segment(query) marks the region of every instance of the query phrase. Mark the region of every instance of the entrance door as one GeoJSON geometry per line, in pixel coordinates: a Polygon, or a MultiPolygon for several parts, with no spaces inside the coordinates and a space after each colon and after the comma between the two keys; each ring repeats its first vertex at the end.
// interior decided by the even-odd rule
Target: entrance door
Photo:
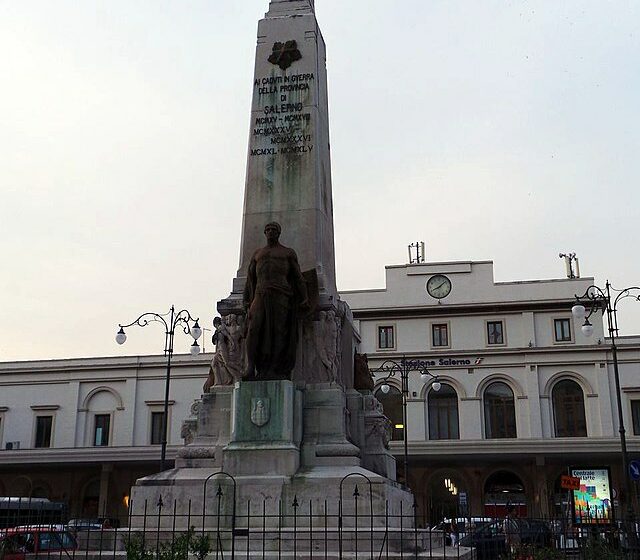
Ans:
{"type": "Polygon", "coordinates": [[[466,500],[462,505],[459,498],[462,492],[466,499],[466,488],[462,488],[460,479],[453,473],[440,475],[431,480],[428,495],[428,502],[429,519],[432,525],[436,524],[446,519],[450,520],[466,516],[466,500]]]}
{"type": "Polygon", "coordinates": [[[484,514],[488,517],[492,517],[501,518],[505,516],[509,507],[514,506],[519,517],[527,517],[527,504],[524,485],[519,477],[510,471],[498,471],[490,476],[485,484],[484,493],[484,514]]]}

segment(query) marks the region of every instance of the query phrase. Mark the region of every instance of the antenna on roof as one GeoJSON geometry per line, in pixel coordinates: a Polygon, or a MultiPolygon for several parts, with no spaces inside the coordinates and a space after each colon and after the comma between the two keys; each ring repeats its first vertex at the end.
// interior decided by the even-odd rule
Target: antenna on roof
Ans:
{"type": "Polygon", "coordinates": [[[424,263],[426,258],[425,243],[423,242],[416,242],[408,245],[409,257],[409,264],[417,264],[424,263]]]}
{"type": "Polygon", "coordinates": [[[576,253],[570,253],[568,254],[560,253],[558,258],[564,258],[566,267],[566,274],[568,279],[580,278],[579,260],[576,255],[576,253]]]}

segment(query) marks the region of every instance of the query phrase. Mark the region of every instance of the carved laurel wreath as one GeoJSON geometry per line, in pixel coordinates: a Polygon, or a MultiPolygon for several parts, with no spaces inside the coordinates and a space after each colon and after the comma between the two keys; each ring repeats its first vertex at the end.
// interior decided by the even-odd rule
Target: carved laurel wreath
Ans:
{"type": "Polygon", "coordinates": [[[280,67],[284,71],[294,63],[303,57],[297,47],[297,43],[294,39],[283,43],[279,42],[274,43],[272,53],[268,59],[269,62],[280,67]]]}

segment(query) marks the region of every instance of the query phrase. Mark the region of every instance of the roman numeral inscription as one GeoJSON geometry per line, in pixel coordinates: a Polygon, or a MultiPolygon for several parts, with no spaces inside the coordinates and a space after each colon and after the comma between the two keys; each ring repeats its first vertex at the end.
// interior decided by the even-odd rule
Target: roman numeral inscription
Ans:
{"type": "Polygon", "coordinates": [[[290,156],[302,156],[313,153],[312,114],[309,109],[315,83],[314,73],[305,73],[282,76],[271,76],[254,79],[254,98],[258,100],[259,113],[254,113],[254,121],[252,125],[250,157],[283,155],[290,156]]]}

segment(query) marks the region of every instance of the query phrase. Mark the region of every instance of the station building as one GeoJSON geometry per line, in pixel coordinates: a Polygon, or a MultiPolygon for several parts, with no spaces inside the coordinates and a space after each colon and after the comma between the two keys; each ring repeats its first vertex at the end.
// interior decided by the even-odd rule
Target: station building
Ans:
{"type": "MultiPolygon", "coordinates": [[[[407,422],[403,421],[401,379],[376,373],[376,392],[394,426],[391,447],[403,477],[405,429],[408,443],[409,482],[421,512],[432,522],[462,513],[474,516],[502,516],[508,504],[517,504],[522,515],[559,515],[567,506],[567,492],[560,488],[559,477],[575,468],[608,468],[614,508],[619,511],[632,496],[624,496],[612,355],[600,313],[592,317],[594,336],[585,337],[570,315],[573,302],[593,284],[592,277],[518,282],[494,282],[492,261],[414,264],[386,267],[386,288],[341,292],[351,309],[361,337],[361,352],[367,354],[373,371],[389,361],[424,359],[442,387],[437,391],[414,370],[408,375],[407,422]]],[[[144,356],[13,362],[0,363],[0,495],[41,497],[66,501],[73,517],[126,516],[130,488],[136,479],[158,471],[166,369],[165,356],[144,356]]],[[[183,442],[181,428],[208,375],[212,354],[174,356],[172,361],[167,460],[170,465],[183,442]]],[[[622,405],[631,459],[640,456],[640,337],[618,338],[622,405]]]]}
{"type": "MultiPolygon", "coordinates": [[[[414,264],[386,267],[386,288],[343,292],[342,296],[350,306],[362,338],[360,351],[367,354],[372,370],[403,360],[425,360],[441,386],[436,392],[432,381],[423,382],[419,371],[408,372],[407,423],[403,422],[401,375],[384,380],[388,373],[376,372],[376,392],[394,426],[392,449],[402,471],[404,430],[408,440],[409,483],[417,497],[418,507],[433,521],[458,514],[502,516],[511,503],[528,516],[560,515],[567,510],[567,491],[560,487],[560,476],[578,468],[609,468],[613,509],[620,512],[625,500],[637,497],[625,496],[612,356],[601,313],[592,316],[593,335],[586,338],[570,314],[576,295],[583,295],[593,283],[593,278],[581,278],[495,283],[492,261],[414,264]]],[[[622,405],[629,452],[632,459],[640,454],[640,337],[618,337],[622,405]]]]}
{"type": "MultiPolygon", "coordinates": [[[[67,502],[70,516],[87,518],[106,517],[126,519],[130,489],[136,479],[159,471],[160,462],[167,359],[163,356],[142,356],[11,362],[0,363],[0,496],[33,497],[67,502]]],[[[194,357],[190,355],[173,355],[171,367],[167,464],[172,467],[177,450],[183,445],[181,430],[183,420],[188,417],[194,400],[200,396],[213,355],[205,354],[194,357]]]]}

